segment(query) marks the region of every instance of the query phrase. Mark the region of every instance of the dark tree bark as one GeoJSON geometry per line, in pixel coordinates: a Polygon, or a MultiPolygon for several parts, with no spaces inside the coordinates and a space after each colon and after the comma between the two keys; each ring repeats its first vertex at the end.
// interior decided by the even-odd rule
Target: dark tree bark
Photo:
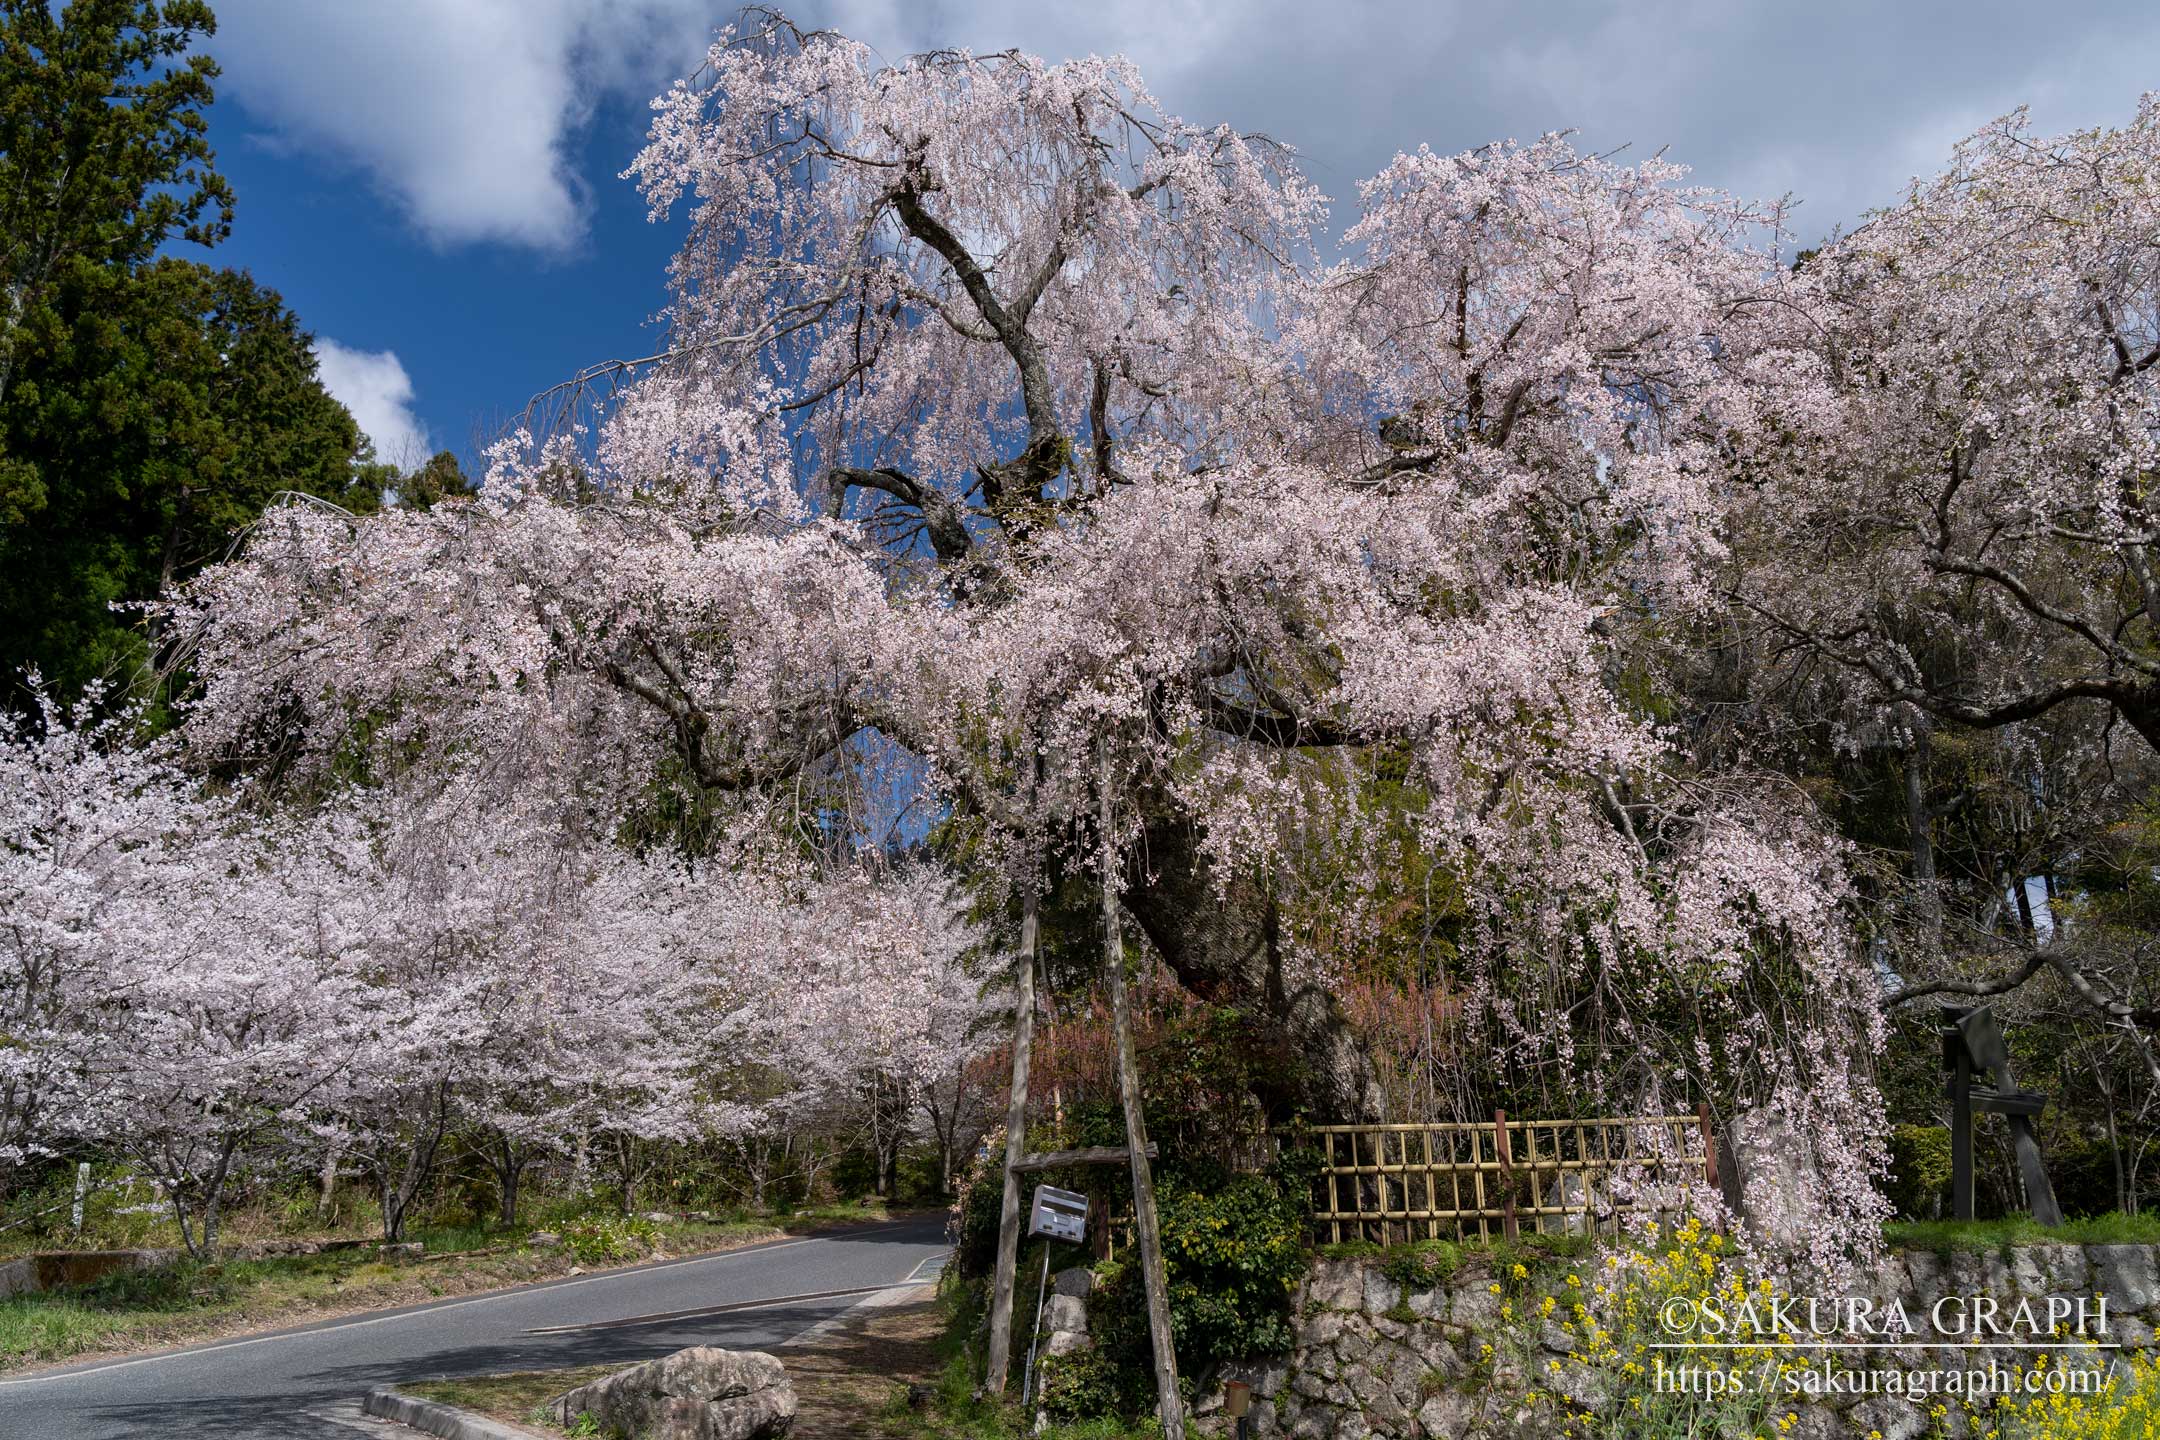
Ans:
{"type": "Polygon", "coordinates": [[[1942,948],[1942,901],[1932,841],[1932,823],[1936,816],[1925,798],[1930,747],[1927,729],[1922,728],[1903,758],[1903,775],[1912,876],[1925,960],[1938,962],[1942,948]]]}
{"type": "Polygon", "coordinates": [[[395,1137],[386,1137],[367,1158],[377,1184],[384,1241],[393,1244],[402,1242],[408,1218],[433,1170],[438,1150],[447,1125],[449,1080],[437,1081],[428,1097],[426,1113],[416,1118],[412,1129],[402,1145],[395,1137]]]}
{"type": "Polygon", "coordinates": [[[1257,1011],[1293,1046],[1304,1063],[1299,1078],[1258,1097],[1273,1119],[1300,1112],[1315,1124],[1368,1122],[1382,1119],[1383,1099],[1367,1051],[1331,992],[1316,983],[1294,984],[1285,976],[1275,901],[1260,887],[1243,879],[1232,881],[1227,893],[1218,895],[1190,823],[1172,819],[1149,824],[1136,863],[1140,870],[1123,897],[1126,908],[1184,986],[1207,1001],[1242,1005],[1257,1011]]]}
{"type": "Polygon", "coordinates": [[[935,1136],[939,1154],[941,1195],[949,1198],[953,1192],[966,1079],[965,1067],[958,1067],[951,1073],[952,1090],[949,1099],[940,1093],[939,1081],[934,1079],[924,1086],[920,1104],[935,1136]]]}
{"type": "Polygon", "coordinates": [[[498,1132],[485,1149],[486,1159],[498,1182],[499,1200],[498,1213],[499,1223],[505,1228],[513,1228],[517,1225],[522,1176],[538,1156],[534,1147],[520,1145],[507,1135],[498,1132]]]}

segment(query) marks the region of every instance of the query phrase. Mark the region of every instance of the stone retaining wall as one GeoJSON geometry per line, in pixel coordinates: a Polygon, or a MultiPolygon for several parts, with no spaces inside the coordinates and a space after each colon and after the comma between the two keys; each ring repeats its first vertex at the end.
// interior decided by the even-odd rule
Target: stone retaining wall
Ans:
{"type": "MultiPolygon", "coordinates": [[[[1254,1385],[1252,1434],[1310,1440],[1513,1440],[1552,1433],[1553,1410],[1530,1411],[1519,1399],[1532,1384],[1543,1385],[1600,1414],[1616,1413],[1626,1400],[1610,1371],[1574,1361],[1574,1337],[1547,1321],[1531,1343],[1524,1329],[1502,1324],[1491,1263],[1473,1257],[1441,1286],[1405,1291],[1369,1260],[1321,1260],[1297,1296],[1296,1349],[1280,1363],[1235,1368],[1209,1385],[1195,1412],[1202,1434],[1223,1435],[1231,1426],[1220,1414],[1222,1378],[1244,1378],[1254,1385]]],[[[2013,1310],[2018,1300],[2088,1300],[2092,1315],[2105,1297],[2106,1339],[2122,1349],[2065,1352],[2070,1365],[2103,1366],[2155,1349],[2155,1326],[2160,1324],[2160,1245],[2022,1246],[1998,1253],[1910,1252],[1892,1256],[1873,1272],[1868,1296],[1880,1308],[1898,1299],[1914,1319],[1918,1340],[1955,1339],[1931,1328],[1931,1314],[1942,1297],[1986,1296],[2013,1310]]],[[[1782,1405],[1797,1412],[1789,1440],[1861,1440],[1877,1431],[1884,1440],[1915,1440],[1931,1430],[1926,1406],[1902,1395],[1782,1405]]],[[[1868,1352],[1869,1364],[1933,1368],[1954,1366],[1941,1350],[1868,1352]]],[[[1955,1331],[1956,1300],[1943,1313],[1945,1331],[1955,1331]]],[[[2032,1359],[2024,1352],[2003,1355],[2005,1365],[2032,1359]]]]}
{"type": "MultiPolygon", "coordinates": [[[[1523,1404],[1524,1392],[1540,1386],[1600,1415],[1619,1415],[1630,1396],[1622,1385],[1650,1386],[1575,1359],[1575,1337],[1551,1320],[1535,1326],[1503,1322],[1493,1261],[1473,1254],[1441,1285],[1407,1291],[1382,1272],[1376,1259],[1319,1260],[1296,1298],[1295,1349],[1279,1361],[1231,1368],[1203,1380],[1194,1418],[1198,1434],[1225,1437],[1233,1428],[1221,1411],[1224,1380],[1241,1378],[1254,1386],[1251,1434],[1300,1440],[1540,1440],[1556,1432],[1556,1411],[1523,1404]]],[[[2160,1325],[2160,1245],[2020,1246],[2001,1252],[1909,1252],[1891,1256],[1873,1270],[1865,1294],[1879,1309],[1897,1300],[1915,1322],[1915,1340],[1955,1340],[1955,1300],[1943,1311],[1944,1331],[1932,1328],[1937,1303],[1947,1297],[1987,1296],[2010,1313],[2020,1300],[2086,1302],[2090,1316],[2105,1299],[2105,1340],[2121,1349],[2061,1352],[2071,1367],[2103,1368],[2156,1349],[2155,1327],[2160,1325]]],[[[1772,1415],[1795,1414],[1784,1440],[1915,1440],[1934,1432],[1926,1406],[1903,1395],[1879,1395],[1781,1403],[1772,1415]]],[[[1086,1271],[1060,1274],[1045,1317],[1046,1355],[1064,1355],[1086,1346],[1086,1271]]],[[[1864,1364],[1879,1368],[1964,1369],[1966,1361],[1952,1352],[1915,1347],[1860,1353],[1864,1364]]],[[[1526,1287],[1508,1284],[1520,1316],[1536,1304],[1537,1280],[1526,1287]]],[[[2005,1368],[2029,1365],[2033,1352],[1997,1353],[2005,1368]]],[[[1565,1267],[1546,1276],[1545,1292],[1563,1294],[1565,1267]]]]}
{"type": "Polygon", "coordinates": [[[172,1263],[179,1253],[174,1250],[119,1250],[101,1251],[48,1252],[24,1256],[0,1264],[0,1298],[89,1284],[108,1275],[127,1271],[152,1269],[172,1263]]]}
{"type": "MultiPolygon", "coordinates": [[[[0,1298],[87,1285],[116,1273],[157,1269],[174,1264],[185,1252],[175,1248],[125,1250],[40,1252],[0,1262],[0,1298]]],[[[419,1257],[424,1247],[416,1241],[393,1245],[363,1238],[325,1241],[291,1240],[252,1241],[218,1248],[218,1259],[256,1259],[309,1255],[356,1249],[376,1249],[388,1256],[419,1257]]]]}

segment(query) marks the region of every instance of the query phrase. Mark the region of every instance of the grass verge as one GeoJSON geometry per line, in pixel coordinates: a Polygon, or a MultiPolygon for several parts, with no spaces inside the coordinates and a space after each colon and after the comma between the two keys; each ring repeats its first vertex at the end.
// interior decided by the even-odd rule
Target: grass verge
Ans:
{"type": "MultiPolygon", "coordinates": [[[[1021,1383],[1019,1372],[1026,1352],[1024,1346],[1013,1356],[1012,1399],[996,1400],[980,1394],[987,1327],[987,1286],[983,1281],[965,1282],[948,1270],[937,1304],[938,1315],[932,1349],[934,1365],[922,1406],[911,1405],[906,1387],[896,1390],[880,1417],[899,1440],[1159,1440],[1160,1428],[1107,1416],[1053,1424],[1039,1432],[1033,1428],[1033,1417],[1015,1403],[1021,1383]]],[[[1033,1314],[1032,1297],[1023,1306],[1016,1295],[1015,1314],[1033,1314]]]]}
{"type": "Polygon", "coordinates": [[[1893,1249],[1931,1250],[1943,1254],[1958,1251],[1996,1251],[2008,1246],[2049,1243],[2098,1244],[2129,1243],[2160,1244],[2160,1216],[2111,1214],[2072,1219],[2059,1227],[2044,1227],[2025,1215],[1977,1222],[1938,1221],[1898,1222],[1885,1226],[1885,1242],[1893,1249]]]}

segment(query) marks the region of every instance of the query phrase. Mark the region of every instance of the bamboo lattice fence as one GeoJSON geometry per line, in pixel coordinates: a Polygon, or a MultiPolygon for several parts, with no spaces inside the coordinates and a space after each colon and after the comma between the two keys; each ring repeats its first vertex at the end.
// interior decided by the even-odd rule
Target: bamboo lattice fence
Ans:
{"type": "Polygon", "coordinates": [[[1584,1120],[1510,1120],[1499,1111],[1490,1122],[1315,1126],[1308,1133],[1326,1161],[1315,1183],[1313,1218],[1319,1238],[1332,1243],[1364,1241],[1385,1245],[1427,1239],[1489,1238],[1496,1231],[1512,1239],[1521,1227],[1568,1233],[1619,1233],[1626,1215],[1678,1207],[1688,1185],[1717,1186],[1717,1155],[1706,1106],[1696,1114],[1584,1120]]]}

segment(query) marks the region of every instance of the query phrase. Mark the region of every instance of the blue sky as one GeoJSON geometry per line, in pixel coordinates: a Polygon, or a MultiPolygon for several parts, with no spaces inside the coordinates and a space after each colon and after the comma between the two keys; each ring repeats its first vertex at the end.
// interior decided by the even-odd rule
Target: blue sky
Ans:
{"type": "MultiPolygon", "coordinates": [[[[468,458],[539,390],[590,362],[645,351],[678,227],[649,225],[631,183],[614,178],[640,146],[648,97],[696,64],[708,34],[734,11],[708,0],[213,0],[222,25],[208,48],[226,66],[211,133],[240,200],[233,239],[209,256],[279,289],[322,343],[325,378],[392,459],[446,447],[468,458]]],[[[1907,177],[1938,167],[1955,138],[2020,103],[2049,131],[2128,120],[2141,90],[2160,86],[2160,5],[2073,3],[2046,6],[1837,0],[1802,6],[1722,0],[1366,3],[1319,8],[1270,0],[1111,0],[1066,7],[974,0],[896,5],[833,0],[797,12],[867,39],[891,59],[933,45],[1025,49],[1052,59],[1095,51],[1131,54],[1168,105],[1189,120],[1261,129],[1296,145],[1346,217],[1359,180],[1420,141],[1442,151],[1576,127],[1590,143],[1669,151],[1706,181],[1757,197],[1797,193],[1809,238],[1896,196],[1907,177]]]]}
{"type": "Polygon", "coordinates": [[[569,160],[594,182],[579,230],[563,248],[431,237],[352,165],[267,140],[243,107],[220,100],[215,123],[221,164],[239,196],[233,237],[203,258],[248,270],[280,291],[319,340],[372,360],[387,351],[396,370],[326,355],[325,376],[375,432],[381,451],[453,449],[468,461],[537,392],[594,360],[632,354],[654,334],[646,319],[661,302],[664,269],[680,227],[651,225],[631,184],[612,180],[641,133],[642,109],[612,104],[574,138],[569,160]],[[411,397],[400,405],[394,378],[401,370],[411,397]]]}

